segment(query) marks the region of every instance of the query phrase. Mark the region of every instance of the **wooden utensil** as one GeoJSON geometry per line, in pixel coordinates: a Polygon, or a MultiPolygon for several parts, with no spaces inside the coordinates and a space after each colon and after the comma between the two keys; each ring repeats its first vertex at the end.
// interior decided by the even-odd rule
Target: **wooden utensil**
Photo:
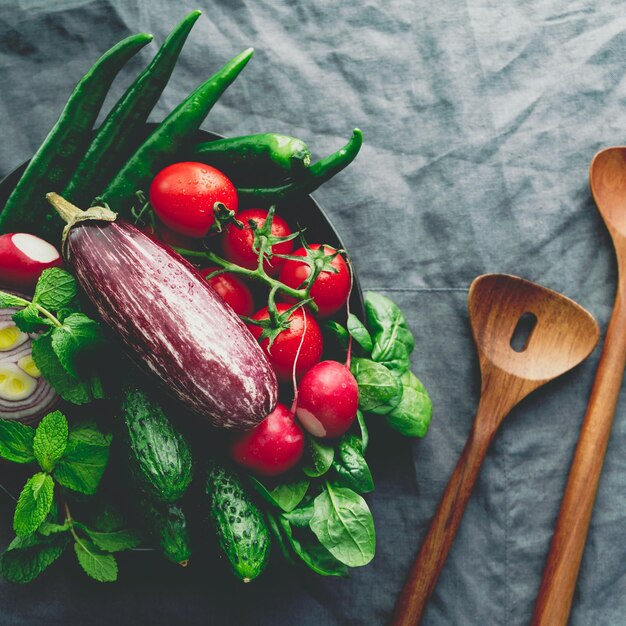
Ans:
{"type": "Polygon", "coordinates": [[[618,270],[618,285],[616,298],[585,417],[574,456],[534,612],[532,625],[563,626],[567,623],[601,473],[626,363],[626,147],[613,147],[601,151],[593,159],[590,168],[590,183],[593,197],[611,235],[617,256],[618,270]]]}
{"type": "Polygon", "coordinates": [[[471,492],[490,444],[500,424],[513,407],[531,392],[574,367],[589,355],[598,341],[599,329],[593,317],[583,308],[565,296],[517,277],[505,275],[485,275],[477,278],[470,287],[468,305],[471,324],[478,352],[482,381],[481,396],[473,429],[441,500],[426,537],[397,603],[392,621],[392,626],[415,626],[421,619],[428,599],[434,588],[455,536],[471,492]],[[535,322],[523,344],[515,349],[511,346],[521,319],[534,318],[535,322]]]}

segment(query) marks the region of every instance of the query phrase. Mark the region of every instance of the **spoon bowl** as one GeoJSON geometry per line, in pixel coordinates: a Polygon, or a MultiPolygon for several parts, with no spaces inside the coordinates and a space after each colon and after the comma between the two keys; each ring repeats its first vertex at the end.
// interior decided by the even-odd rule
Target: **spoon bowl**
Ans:
{"type": "Polygon", "coordinates": [[[612,235],[616,232],[626,237],[626,147],[610,147],[597,153],[593,159],[590,168],[590,186],[596,205],[612,235]]]}

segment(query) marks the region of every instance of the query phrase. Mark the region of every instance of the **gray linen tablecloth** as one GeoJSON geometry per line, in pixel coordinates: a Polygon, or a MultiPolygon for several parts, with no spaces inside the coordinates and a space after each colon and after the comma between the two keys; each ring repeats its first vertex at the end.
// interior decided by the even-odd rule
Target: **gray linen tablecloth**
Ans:
{"type": "MultiPolygon", "coordinates": [[[[31,155],[52,125],[74,84],[100,53],[128,33],[148,30],[158,43],[188,9],[205,10],[151,119],[160,120],[182,97],[231,56],[250,45],[258,49],[253,61],[208,117],[204,127],[228,135],[267,131],[287,132],[308,141],[318,157],[340,147],[355,125],[364,130],[365,145],[355,164],[315,194],[343,236],[364,287],[386,293],[404,309],[417,339],[413,367],[432,395],[436,412],[427,438],[411,442],[394,438],[375,462],[376,491],[368,499],[376,520],[379,547],[374,561],[344,581],[278,571],[243,589],[210,570],[193,577],[177,573],[102,585],[87,583],[68,561],[28,588],[0,582],[0,625],[66,624],[371,625],[384,623],[470,429],[479,393],[478,367],[466,314],[467,287],[474,277],[485,272],[511,272],[563,292],[589,309],[605,329],[612,303],[616,274],[614,254],[588,188],[588,165],[596,150],[623,142],[626,135],[626,19],[623,2],[491,0],[408,0],[366,1],[215,0],[210,2],[151,0],[0,0],[0,174],[5,174],[31,155]]],[[[598,350],[583,366],[532,396],[513,412],[494,442],[423,624],[524,626],[530,617],[569,465],[598,358],[598,350]]],[[[626,402],[618,410],[574,602],[571,623],[575,626],[618,626],[626,624],[626,402]]],[[[9,542],[9,504],[0,499],[0,546],[9,542]]],[[[155,49],[154,43],[128,65],[137,72],[155,49]]],[[[112,89],[117,98],[132,74],[128,72],[112,89]]]]}

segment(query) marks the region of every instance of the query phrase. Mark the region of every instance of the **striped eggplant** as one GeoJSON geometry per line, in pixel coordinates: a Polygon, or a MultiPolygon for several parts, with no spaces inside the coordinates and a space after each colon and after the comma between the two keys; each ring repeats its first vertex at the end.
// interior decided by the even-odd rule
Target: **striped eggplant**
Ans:
{"type": "Polygon", "coordinates": [[[134,360],[145,369],[157,376],[172,395],[193,411],[207,418],[216,426],[239,429],[250,428],[263,420],[277,402],[277,380],[269,362],[253,336],[234,312],[188,262],[172,250],[144,234],[132,225],[116,218],[116,214],[100,206],[82,211],[56,194],[48,194],[48,199],[67,224],[64,234],[63,254],[81,286],[105,323],[119,335],[134,360]]]}

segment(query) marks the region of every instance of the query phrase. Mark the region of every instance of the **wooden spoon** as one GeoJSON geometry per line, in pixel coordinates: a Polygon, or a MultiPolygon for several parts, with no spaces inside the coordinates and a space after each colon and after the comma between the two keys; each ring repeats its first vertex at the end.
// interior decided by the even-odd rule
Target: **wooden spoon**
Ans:
{"type": "Polygon", "coordinates": [[[427,535],[397,603],[392,621],[392,626],[415,626],[421,619],[428,599],[434,589],[456,533],[471,492],[490,444],[500,424],[513,407],[534,390],[576,366],[590,354],[599,339],[599,329],[593,317],[583,308],[565,296],[517,277],[505,275],[485,275],[477,278],[470,287],[468,304],[470,319],[478,353],[482,379],[481,396],[472,432],[444,493],[427,535]],[[518,350],[511,347],[521,321],[529,318],[536,320],[524,344],[518,350]]]}
{"type": "Polygon", "coordinates": [[[535,608],[532,625],[559,626],[567,623],[601,473],[625,368],[626,358],[626,147],[606,148],[594,156],[590,168],[590,183],[593,197],[611,235],[616,252],[619,276],[616,298],[591,394],[572,464],[535,608]]]}

